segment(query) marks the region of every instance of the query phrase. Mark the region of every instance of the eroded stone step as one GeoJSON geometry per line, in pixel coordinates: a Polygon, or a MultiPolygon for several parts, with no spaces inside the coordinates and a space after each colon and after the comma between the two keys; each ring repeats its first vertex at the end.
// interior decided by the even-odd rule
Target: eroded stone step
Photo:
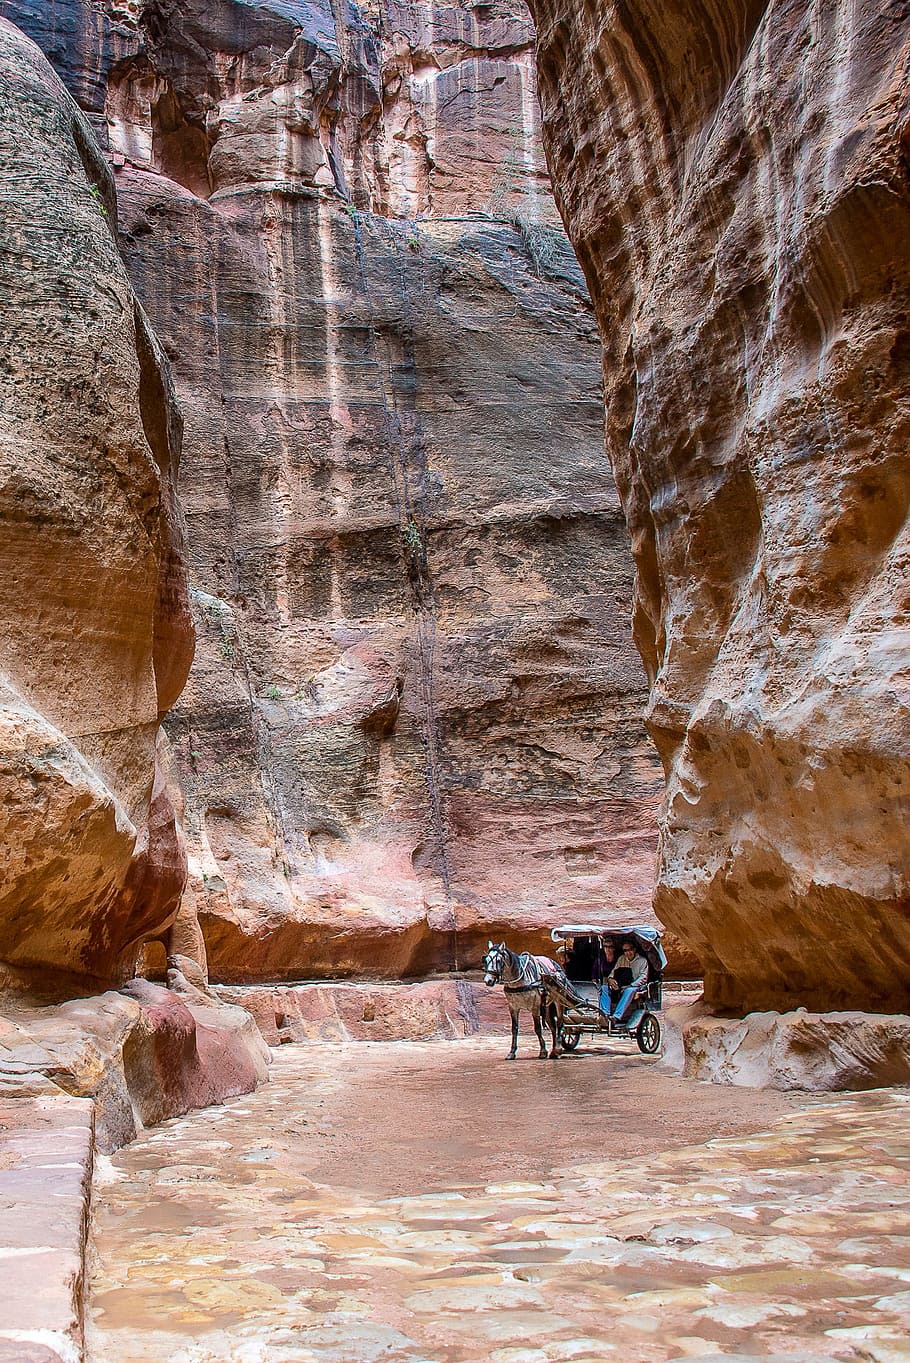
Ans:
{"type": "Polygon", "coordinates": [[[94,1108],[92,1100],[56,1093],[0,1099],[0,1363],[78,1363],[82,1356],[84,1304],[84,1267],[92,1183],[94,1108]]]}

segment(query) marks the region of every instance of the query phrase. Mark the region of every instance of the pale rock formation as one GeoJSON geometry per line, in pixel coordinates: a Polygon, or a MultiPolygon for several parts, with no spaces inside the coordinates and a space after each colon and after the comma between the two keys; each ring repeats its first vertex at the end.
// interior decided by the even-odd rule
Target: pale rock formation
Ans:
{"type": "Polygon", "coordinates": [[[607,445],[631,531],[637,573],[635,635],[652,683],[648,723],[667,770],[656,912],[704,958],[708,1001],[739,1010],[778,1006],[907,1008],[910,973],[910,726],[908,530],[910,402],[910,182],[908,172],[910,32],[905,7],[886,3],[629,1],[533,0],[546,147],[563,215],[591,289],[604,342],[607,445]]]}
{"type": "Polygon", "coordinates": [[[109,1155],[141,1133],[145,1126],[248,1092],[268,1076],[270,1053],[249,1013],[183,987],[183,996],[137,979],[125,990],[42,1010],[14,1004],[11,1017],[0,1017],[0,1259],[3,1263],[3,1290],[0,1294],[0,1360],[4,1363],[76,1363],[84,1357],[86,1283],[96,1151],[109,1155]]]}
{"type": "Polygon", "coordinates": [[[0,1091],[0,1255],[3,1261],[3,1290],[0,1296],[0,1360],[5,1363],[81,1363],[83,1356],[86,1259],[94,1161],[94,1127],[92,1102],[68,1096],[49,1085],[50,1092],[9,1098],[0,1091]]]}
{"type": "Polygon", "coordinates": [[[186,423],[180,491],[187,510],[199,652],[189,687],[169,725],[185,806],[191,875],[171,949],[204,964],[200,921],[213,978],[234,981],[364,973],[391,976],[476,963],[489,934],[540,950],[551,922],[611,912],[619,926],[650,912],[659,770],[640,723],[645,683],[630,637],[631,562],[615,486],[602,452],[598,334],[582,278],[556,217],[540,145],[531,24],[520,0],[483,4],[156,1],[142,7],[71,0],[38,17],[28,0],[0,0],[0,9],[35,33],[83,105],[115,164],[128,269],[172,361],[186,423]]]}
{"type": "Polygon", "coordinates": [[[181,525],[174,492],[180,433],[165,363],[128,280],[116,243],[113,180],[84,119],[37,46],[0,18],[0,229],[3,251],[0,293],[0,516],[2,520],[0,594],[0,980],[51,988],[129,975],[138,941],[163,929],[175,913],[185,877],[185,858],[158,761],[159,720],[178,695],[191,663],[193,632],[180,556],[181,525]]]}
{"type": "Polygon", "coordinates": [[[30,1091],[39,1096],[62,1091],[94,1102],[95,1137],[99,1149],[107,1154],[132,1140],[145,1127],[252,1090],[268,1077],[269,1049],[249,1012],[191,989],[171,990],[138,978],[123,990],[42,1009],[14,1009],[0,1021],[0,1092],[21,1101],[30,1091]]]}
{"type": "Polygon", "coordinates": [[[905,1015],[878,1015],[854,1012],[812,1013],[802,1009],[788,1013],[767,1012],[750,1014],[742,1019],[701,1017],[690,1020],[683,1025],[684,1073],[694,1079],[747,1087],[814,1091],[859,1090],[910,1084],[910,1019],[905,1015]]]}
{"type": "Polygon", "coordinates": [[[455,1040],[484,1033],[501,1034],[508,1032],[509,1011],[501,990],[490,990],[478,981],[447,978],[406,983],[331,982],[293,985],[218,986],[217,997],[248,1012],[269,1044],[449,1039],[455,1040]]]}

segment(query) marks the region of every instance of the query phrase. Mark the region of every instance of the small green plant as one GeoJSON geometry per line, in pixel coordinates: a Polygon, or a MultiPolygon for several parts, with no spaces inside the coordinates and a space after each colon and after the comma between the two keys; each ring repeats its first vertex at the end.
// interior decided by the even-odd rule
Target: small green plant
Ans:
{"type": "Polygon", "coordinates": [[[102,214],[105,218],[109,215],[103,199],[99,186],[93,183],[89,185],[89,190],[96,202],[102,214]]]}
{"type": "Polygon", "coordinates": [[[341,208],[352,220],[356,224],[358,220],[359,212],[356,206],[349,200],[343,200],[341,203],[341,208]]]}
{"type": "Polygon", "coordinates": [[[271,684],[267,690],[267,697],[271,700],[280,700],[282,697],[282,693],[278,686],[271,684]]]}
{"type": "Polygon", "coordinates": [[[423,541],[420,529],[412,518],[408,518],[407,522],[401,532],[405,548],[410,555],[415,556],[419,555],[423,548],[423,541]]]}
{"type": "Polygon", "coordinates": [[[200,591],[193,591],[192,596],[207,630],[215,632],[220,642],[220,653],[225,660],[234,660],[237,635],[234,627],[230,609],[225,603],[200,591]]]}
{"type": "Polygon", "coordinates": [[[408,234],[406,238],[406,246],[409,251],[414,252],[419,252],[420,248],[420,241],[418,233],[415,230],[408,234]]]}

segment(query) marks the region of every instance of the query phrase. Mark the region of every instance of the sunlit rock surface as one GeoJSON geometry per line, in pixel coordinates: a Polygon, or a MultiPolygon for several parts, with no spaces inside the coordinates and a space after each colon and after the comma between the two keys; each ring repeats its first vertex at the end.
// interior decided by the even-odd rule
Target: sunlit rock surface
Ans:
{"type": "Polygon", "coordinates": [[[540,87],[547,148],[563,213],[592,291],[604,342],[608,448],[631,529],[637,573],[635,635],[652,683],[648,723],[665,763],[667,781],[656,906],[660,917],[701,952],[709,1000],[739,1009],[793,1006],[907,1009],[910,966],[908,899],[908,671],[910,620],[908,591],[910,198],[906,82],[910,35],[904,6],[632,0],[629,4],[531,0],[538,27],[540,87]]]}
{"type": "Polygon", "coordinates": [[[650,913],[659,771],[640,722],[646,686],[629,630],[632,567],[619,502],[602,446],[599,339],[583,280],[555,212],[539,142],[532,27],[519,0],[479,6],[159,0],[151,6],[63,3],[39,14],[30,0],[0,0],[0,9],[34,32],[86,109],[115,166],[128,267],[173,363],[186,424],[181,485],[190,534],[199,653],[191,682],[170,727],[183,789],[191,875],[179,922],[180,951],[201,956],[192,923],[199,914],[214,978],[233,980],[347,973],[410,974],[474,962],[490,934],[539,948],[545,926],[610,911],[618,926],[650,913]]]}
{"type": "Polygon", "coordinates": [[[191,661],[193,634],[181,559],[182,529],[173,491],[181,436],[164,359],[133,292],[115,242],[113,181],[84,119],[36,45],[0,18],[0,566],[0,985],[64,988],[130,974],[137,942],[164,929],[176,910],[186,873],[185,855],[161,776],[159,719],[178,696],[191,661]]]}

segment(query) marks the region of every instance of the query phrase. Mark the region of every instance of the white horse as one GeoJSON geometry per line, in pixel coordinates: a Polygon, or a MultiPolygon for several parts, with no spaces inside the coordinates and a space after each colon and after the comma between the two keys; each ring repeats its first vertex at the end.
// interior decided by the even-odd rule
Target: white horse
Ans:
{"type": "Polygon", "coordinates": [[[559,1048],[559,1038],[565,1004],[574,1000],[572,988],[561,966],[548,957],[512,952],[503,942],[496,946],[489,940],[487,952],[483,958],[484,982],[489,988],[502,983],[511,1015],[512,1044],[507,1059],[515,1059],[517,1051],[520,1012],[524,1009],[531,1012],[540,1049],[538,1058],[548,1058],[542,1026],[542,1016],[550,1028],[553,1042],[548,1057],[556,1058],[559,1048]]]}

